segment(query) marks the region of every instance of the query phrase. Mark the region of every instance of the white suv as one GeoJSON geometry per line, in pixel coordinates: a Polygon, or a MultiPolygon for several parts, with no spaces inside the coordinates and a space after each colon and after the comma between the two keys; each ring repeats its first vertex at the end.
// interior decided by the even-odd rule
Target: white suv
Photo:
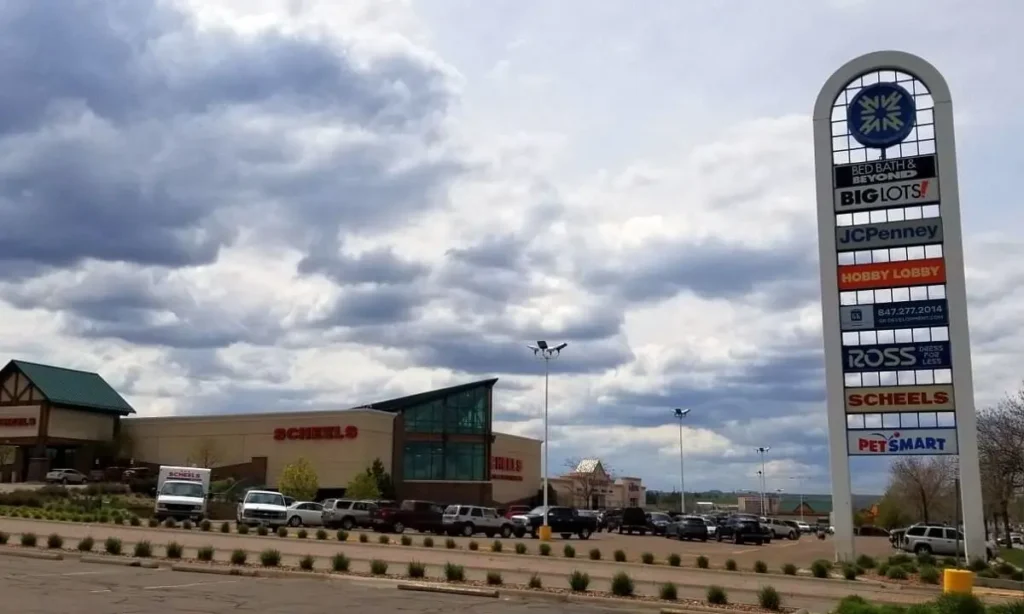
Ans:
{"type": "Polygon", "coordinates": [[[488,537],[499,535],[505,538],[511,537],[513,530],[513,525],[511,521],[499,515],[496,509],[484,507],[464,505],[450,505],[445,509],[442,519],[443,530],[450,535],[462,535],[468,537],[478,533],[483,533],[488,537]]]}
{"type": "Polygon", "coordinates": [[[256,490],[251,490],[246,493],[244,500],[238,506],[236,516],[237,524],[258,525],[264,525],[274,528],[285,525],[287,521],[287,510],[286,499],[280,492],[256,490]]]}

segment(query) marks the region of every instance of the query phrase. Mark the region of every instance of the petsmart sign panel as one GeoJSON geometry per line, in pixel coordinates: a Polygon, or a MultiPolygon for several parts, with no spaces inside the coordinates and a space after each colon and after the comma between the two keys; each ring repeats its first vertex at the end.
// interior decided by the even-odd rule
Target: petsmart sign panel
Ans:
{"type": "Polygon", "coordinates": [[[956,455],[958,452],[956,428],[932,428],[930,429],[873,429],[848,431],[848,453],[852,456],[924,455],[956,455]]]}

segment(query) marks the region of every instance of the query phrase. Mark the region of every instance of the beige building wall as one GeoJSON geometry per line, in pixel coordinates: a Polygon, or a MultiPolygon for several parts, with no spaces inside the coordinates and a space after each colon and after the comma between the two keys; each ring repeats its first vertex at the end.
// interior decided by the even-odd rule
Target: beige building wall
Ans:
{"type": "Polygon", "coordinates": [[[37,437],[39,432],[40,408],[36,406],[18,406],[0,407],[0,440],[11,438],[37,437]]]}
{"type": "Polygon", "coordinates": [[[495,432],[491,461],[492,496],[497,503],[506,503],[536,496],[541,482],[541,441],[529,438],[495,432]]]}
{"type": "Polygon", "coordinates": [[[51,408],[49,418],[48,436],[57,439],[69,439],[93,441],[111,441],[113,437],[115,420],[112,415],[92,413],[60,408],[51,408]]]}
{"type": "Polygon", "coordinates": [[[629,507],[645,507],[646,497],[646,489],[639,478],[621,478],[617,480],[604,482],[587,477],[579,478],[574,477],[570,474],[549,479],[549,481],[556,495],[559,505],[566,505],[586,509],[591,507],[591,502],[586,500],[585,493],[589,492],[590,496],[597,496],[599,500],[603,501],[603,505],[597,506],[606,509],[629,507]]]}
{"type": "Polygon", "coordinates": [[[267,486],[275,487],[284,467],[304,456],[317,471],[321,488],[344,488],[357,473],[364,471],[378,457],[390,474],[391,470],[394,413],[369,410],[347,410],[345,411],[233,415],[201,417],[128,418],[122,421],[122,429],[131,439],[135,460],[141,462],[180,465],[196,464],[216,467],[250,462],[253,457],[267,457],[267,486]],[[349,426],[359,430],[355,438],[336,438],[349,426]]]}

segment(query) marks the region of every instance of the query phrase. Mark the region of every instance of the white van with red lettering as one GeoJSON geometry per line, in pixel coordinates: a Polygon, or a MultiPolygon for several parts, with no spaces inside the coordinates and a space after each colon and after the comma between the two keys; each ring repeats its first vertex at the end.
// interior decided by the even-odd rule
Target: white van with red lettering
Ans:
{"type": "Polygon", "coordinates": [[[206,515],[211,476],[211,468],[161,466],[159,471],[154,515],[159,521],[169,517],[179,520],[201,521],[206,515]]]}

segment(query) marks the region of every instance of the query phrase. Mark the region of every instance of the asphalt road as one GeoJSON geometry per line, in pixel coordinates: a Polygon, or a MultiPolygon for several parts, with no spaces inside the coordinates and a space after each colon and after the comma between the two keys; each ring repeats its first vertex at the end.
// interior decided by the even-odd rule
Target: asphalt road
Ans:
{"type": "Polygon", "coordinates": [[[431,614],[457,611],[469,614],[582,614],[601,610],[593,605],[536,602],[396,591],[393,582],[362,580],[313,580],[234,577],[90,564],[73,561],[44,561],[0,556],[0,585],[6,610],[23,614],[90,614],[101,613],[218,614],[232,612],[257,612],[265,614],[321,614],[341,608],[347,611],[388,612],[411,614],[431,614]]]}

